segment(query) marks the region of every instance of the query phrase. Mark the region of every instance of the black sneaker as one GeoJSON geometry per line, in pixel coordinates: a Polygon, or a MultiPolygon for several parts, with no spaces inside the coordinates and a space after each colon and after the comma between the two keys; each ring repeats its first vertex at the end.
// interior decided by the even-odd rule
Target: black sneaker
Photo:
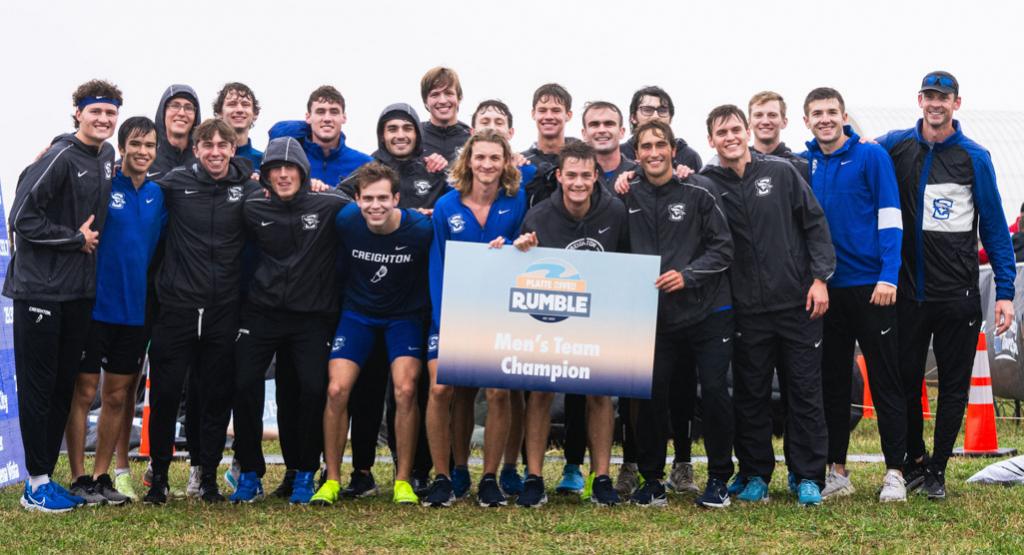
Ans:
{"type": "Polygon", "coordinates": [[[96,493],[104,498],[108,504],[117,506],[127,503],[130,499],[116,490],[110,477],[108,474],[102,474],[94,482],[93,488],[96,493]]]}
{"type": "Polygon", "coordinates": [[[149,505],[162,505],[166,503],[168,498],[169,488],[166,474],[159,474],[153,473],[150,482],[150,488],[148,492],[143,498],[143,503],[149,505]]]}
{"type": "Polygon", "coordinates": [[[287,469],[281,482],[275,490],[271,494],[272,497],[287,499],[290,498],[293,492],[293,485],[297,470],[293,469],[287,469]]]}
{"type": "Polygon", "coordinates": [[[424,500],[420,503],[426,507],[432,507],[436,508],[445,507],[449,507],[455,502],[455,497],[450,479],[444,475],[437,475],[432,483],[426,496],[421,498],[424,500]]]}
{"type": "Polygon", "coordinates": [[[507,501],[498,484],[495,474],[491,473],[483,476],[478,484],[477,497],[478,505],[482,507],[498,507],[507,505],[507,501]]]}
{"type": "MultiPolygon", "coordinates": [[[[523,485],[523,489],[516,499],[516,504],[521,507],[528,508],[540,507],[548,501],[545,490],[544,482],[541,476],[531,474],[526,477],[523,485]]],[[[483,487],[481,482],[480,491],[482,492],[483,487]]]]}
{"type": "Polygon", "coordinates": [[[79,477],[69,485],[68,491],[73,495],[84,499],[87,506],[95,506],[102,505],[106,503],[105,497],[95,491],[95,483],[90,476],[84,475],[79,477]]]}
{"type": "Polygon", "coordinates": [[[697,506],[712,508],[723,508],[730,505],[730,500],[727,485],[724,481],[716,478],[709,478],[703,493],[696,501],[697,506]]]}
{"type": "Polygon", "coordinates": [[[926,453],[921,463],[911,459],[907,459],[904,464],[902,471],[906,485],[907,494],[918,490],[924,485],[927,467],[930,460],[926,453]]]}
{"type": "Polygon", "coordinates": [[[379,492],[372,473],[364,473],[360,471],[352,471],[350,481],[348,487],[344,488],[341,493],[342,497],[351,498],[360,498],[375,495],[379,492]]]}
{"type": "Polygon", "coordinates": [[[632,494],[630,501],[633,504],[646,507],[663,507],[668,505],[668,501],[666,491],[664,485],[658,480],[651,479],[645,481],[643,485],[632,494]]]}
{"type": "Polygon", "coordinates": [[[216,478],[216,474],[211,474],[209,475],[204,473],[201,479],[199,491],[199,496],[202,501],[213,504],[225,502],[226,498],[220,494],[216,478]]]}
{"type": "Polygon", "coordinates": [[[936,469],[932,467],[928,467],[926,473],[924,482],[919,492],[927,495],[928,500],[943,500],[946,496],[944,471],[936,469]]]}
{"type": "Polygon", "coordinates": [[[592,486],[591,495],[590,499],[592,503],[602,506],[614,506],[620,503],[621,501],[612,481],[608,475],[602,475],[594,478],[592,486]]]}
{"type": "Polygon", "coordinates": [[[422,499],[430,492],[431,482],[429,478],[429,474],[421,475],[414,474],[411,481],[411,485],[415,494],[422,499]]]}

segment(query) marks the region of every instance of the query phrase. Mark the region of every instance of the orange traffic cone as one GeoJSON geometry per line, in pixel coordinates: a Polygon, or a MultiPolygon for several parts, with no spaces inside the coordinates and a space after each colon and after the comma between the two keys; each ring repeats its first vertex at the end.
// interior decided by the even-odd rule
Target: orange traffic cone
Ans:
{"type": "Polygon", "coordinates": [[[869,385],[869,382],[865,359],[863,355],[857,355],[856,360],[863,382],[863,398],[862,405],[864,406],[861,417],[873,419],[875,418],[875,412],[873,406],[873,401],[869,385]]]}
{"type": "Polygon", "coordinates": [[[1015,449],[999,449],[996,427],[994,402],[985,331],[980,331],[972,373],[965,430],[965,439],[964,448],[954,450],[954,454],[973,456],[1001,456],[1016,453],[1015,449]]]}
{"type": "Polygon", "coordinates": [[[932,420],[932,415],[929,405],[929,400],[927,394],[927,386],[925,380],[922,380],[921,400],[922,410],[922,416],[924,420],[932,420]]]}
{"type": "Polygon", "coordinates": [[[150,408],[150,382],[149,373],[147,372],[146,377],[142,421],[140,444],[138,451],[138,457],[150,457],[150,452],[149,430],[150,408]]]}

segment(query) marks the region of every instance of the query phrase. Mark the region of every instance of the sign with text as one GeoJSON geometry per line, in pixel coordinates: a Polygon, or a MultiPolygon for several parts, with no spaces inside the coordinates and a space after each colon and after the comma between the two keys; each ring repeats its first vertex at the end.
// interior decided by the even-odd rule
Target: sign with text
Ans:
{"type": "Polygon", "coordinates": [[[525,254],[509,246],[491,250],[484,244],[451,241],[447,242],[440,329],[438,382],[449,385],[650,398],[658,297],[654,282],[659,274],[660,260],[656,256],[535,248],[525,254]]]}
{"type": "MultiPolygon", "coordinates": [[[[3,311],[4,318],[0,328],[0,487],[23,481],[28,477],[24,467],[24,456],[18,414],[17,389],[14,360],[13,339],[13,302],[5,297],[0,297],[0,307],[3,311]]],[[[2,199],[0,194],[0,288],[2,288],[10,259],[11,247],[6,227],[2,199]]]]}

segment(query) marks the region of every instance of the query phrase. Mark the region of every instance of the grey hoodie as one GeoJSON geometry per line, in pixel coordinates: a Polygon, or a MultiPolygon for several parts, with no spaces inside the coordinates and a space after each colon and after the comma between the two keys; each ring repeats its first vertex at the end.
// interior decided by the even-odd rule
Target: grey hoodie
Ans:
{"type": "Polygon", "coordinates": [[[173,168],[188,165],[196,161],[192,149],[191,131],[201,122],[201,116],[198,97],[193,88],[187,85],[175,84],[168,87],[161,97],[154,120],[156,128],[158,142],[156,158],[146,176],[151,180],[158,180],[173,168]],[[168,142],[165,122],[166,106],[173,97],[184,98],[192,102],[196,109],[193,125],[189,132],[188,146],[183,150],[179,150],[168,142]]]}

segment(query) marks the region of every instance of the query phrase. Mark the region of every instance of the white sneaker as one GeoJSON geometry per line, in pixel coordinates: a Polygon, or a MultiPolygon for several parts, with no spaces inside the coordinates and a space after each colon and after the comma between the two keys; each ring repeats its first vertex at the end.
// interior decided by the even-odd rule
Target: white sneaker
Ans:
{"type": "Polygon", "coordinates": [[[825,486],[821,493],[822,499],[827,499],[833,497],[838,497],[850,495],[854,493],[855,489],[849,478],[849,471],[846,476],[836,473],[833,468],[826,477],[825,486]]]}
{"type": "Polygon", "coordinates": [[[197,498],[201,495],[200,488],[202,473],[202,466],[190,466],[190,473],[185,492],[187,497],[197,498]]]}
{"type": "Polygon", "coordinates": [[[889,502],[907,502],[905,481],[899,472],[894,470],[888,470],[885,476],[879,495],[879,501],[884,503],[889,502]]]}

